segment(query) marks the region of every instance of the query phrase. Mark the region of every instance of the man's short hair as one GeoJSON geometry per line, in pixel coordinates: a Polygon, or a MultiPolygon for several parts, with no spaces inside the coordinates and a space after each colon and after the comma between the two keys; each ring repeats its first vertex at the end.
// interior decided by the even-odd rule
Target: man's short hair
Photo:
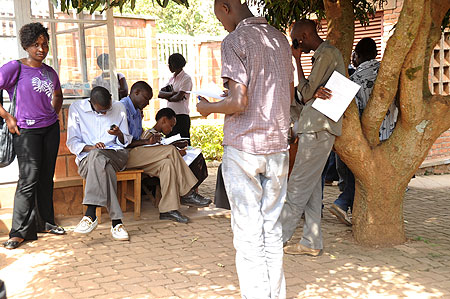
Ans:
{"type": "Polygon", "coordinates": [[[137,82],[133,84],[131,88],[130,93],[131,94],[138,90],[145,91],[152,94],[153,92],[153,91],[150,85],[144,81],[137,81],[137,82]]]}
{"type": "Polygon", "coordinates": [[[364,61],[375,59],[377,55],[377,48],[376,43],[372,38],[366,37],[360,40],[355,47],[355,51],[360,58],[364,61]]]}
{"type": "Polygon", "coordinates": [[[173,69],[180,69],[184,67],[186,65],[186,61],[182,54],[178,53],[173,53],[175,54],[170,55],[168,61],[169,65],[172,66],[173,69]]]}
{"type": "Polygon", "coordinates": [[[105,108],[110,106],[111,104],[111,95],[109,91],[105,88],[101,86],[97,86],[92,89],[90,97],[91,103],[100,105],[100,106],[105,108]]]}
{"type": "Polygon", "coordinates": [[[163,117],[167,117],[168,119],[172,119],[176,117],[176,114],[174,110],[170,108],[163,108],[158,111],[155,117],[156,122],[157,121],[163,117]]]}
{"type": "Polygon", "coordinates": [[[305,31],[316,32],[317,34],[317,24],[315,21],[308,19],[300,19],[294,23],[293,30],[299,28],[304,28],[307,30],[305,31]]]}

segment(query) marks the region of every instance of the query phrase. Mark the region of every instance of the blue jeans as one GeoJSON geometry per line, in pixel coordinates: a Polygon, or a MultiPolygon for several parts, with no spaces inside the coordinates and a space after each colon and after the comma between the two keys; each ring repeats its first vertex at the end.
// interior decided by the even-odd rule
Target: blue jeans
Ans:
{"type": "Polygon", "coordinates": [[[353,173],[351,171],[340,158],[336,154],[336,160],[338,172],[340,177],[342,177],[345,183],[345,187],[343,191],[333,203],[342,209],[342,210],[347,211],[348,209],[352,210],[354,200],[355,190],[355,181],[353,173]]]}
{"type": "Polygon", "coordinates": [[[286,290],[283,263],[282,227],[279,217],[286,198],[288,166],[288,152],[263,155],[255,155],[244,152],[230,146],[225,146],[222,165],[223,178],[231,209],[231,223],[234,236],[233,241],[236,252],[236,265],[242,296],[248,299],[286,299],[286,290]]]}

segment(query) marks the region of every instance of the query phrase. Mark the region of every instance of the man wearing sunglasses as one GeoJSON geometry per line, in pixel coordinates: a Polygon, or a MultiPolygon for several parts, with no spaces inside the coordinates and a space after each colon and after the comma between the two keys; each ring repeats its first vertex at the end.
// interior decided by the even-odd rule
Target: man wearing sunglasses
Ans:
{"type": "Polygon", "coordinates": [[[98,226],[98,220],[95,213],[97,207],[105,205],[112,221],[111,233],[113,238],[117,240],[128,240],[129,236],[121,220],[123,216],[117,196],[117,182],[116,171],[124,170],[128,157],[128,152],[125,148],[132,140],[133,136],[129,135],[126,108],[119,102],[111,103],[111,93],[105,88],[99,86],[92,88],[90,100],[83,100],[75,102],[69,107],[67,142],[68,149],[75,155],[79,173],[86,181],[85,192],[83,202],[87,207],[86,213],[74,230],[75,233],[88,234],[98,226]]]}

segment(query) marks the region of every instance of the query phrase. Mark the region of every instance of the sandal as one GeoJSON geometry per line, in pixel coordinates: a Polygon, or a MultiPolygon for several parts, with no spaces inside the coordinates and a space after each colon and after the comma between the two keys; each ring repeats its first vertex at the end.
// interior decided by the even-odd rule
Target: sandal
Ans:
{"type": "Polygon", "coordinates": [[[7,249],[15,249],[17,248],[23,243],[24,239],[19,238],[15,238],[19,240],[16,240],[10,239],[3,243],[3,246],[7,249]]]}

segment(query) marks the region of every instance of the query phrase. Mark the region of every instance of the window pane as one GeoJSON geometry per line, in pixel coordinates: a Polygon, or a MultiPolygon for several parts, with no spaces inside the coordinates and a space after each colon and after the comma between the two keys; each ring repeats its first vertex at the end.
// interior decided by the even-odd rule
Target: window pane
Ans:
{"type": "Polygon", "coordinates": [[[0,18],[3,17],[13,17],[14,15],[14,1],[12,0],[0,0],[0,18]]]}
{"type": "MultiPolygon", "coordinates": [[[[97,56],[103,53],[108,53],[108,47],[107,40],[103,35],[106,31],[106,25],[90,24],[80,25],[86,28],[84,32],[85,38],[85,57],[82,48],[83,42],[80,38],[79,24],[69,23],[58,23],[56,26],[56,33],[58,57],[58,71],[65,98],[81,98],[88,97],[95,77],[100,75],[101,71],[97,65],[97,56]]],[[[83,32],[80,36],[83,37],[83,32]]]]}
{"type": "Polygon", "coordinates": [[[86,25],[85,35],[86,39],[86,52],[88,75],[92,86],[103,86],[111,92],[111,86],[109,70],[109,51],[106,25],[102,26],[86,25]]]}
{"type": "Polygon", "coordinates": [[[37,18],[48,18],[50,17],[49,10],[49,4],[47,0],[31,0],[31,9],[32,17],[37,18]]]}
{"type": "Polygon", "coordinates": [[[11,60],[18,58],[18,50],[15,23],[14,21],[6,20],[0,20],[0,65],[2,65],[11,60]]]}

